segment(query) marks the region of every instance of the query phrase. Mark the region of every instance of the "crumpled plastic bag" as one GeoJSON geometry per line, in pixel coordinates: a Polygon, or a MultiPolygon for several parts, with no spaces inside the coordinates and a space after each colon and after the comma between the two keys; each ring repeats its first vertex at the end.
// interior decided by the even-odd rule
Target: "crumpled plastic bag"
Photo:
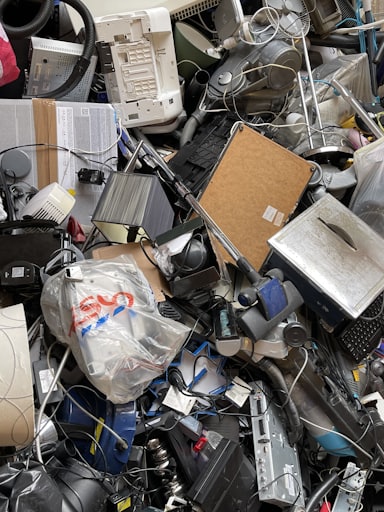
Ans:
{"type": "Polygon", "coordinates": [[[384,165],[383,161],[384,139],[380,138],[374,142],[354,152],[354,161],[353,165],[357,180],[357,184],[353,192],[349,205],[350,209],[380,235],[384,238],[384,165]]]}
{"type": "Polygon", "coordinates": [[[114,403],[126,403],[139,397],[150,383],[164,372],[181,348],[190,330],[186,325],[160,315],[152,290],[142,271],[138,268],[133,257],[128,254],[111,260],[85,260],[68,266],[56,274],[48,278],[44,284],[41,296],[41,308],[47,325],[58,340],[69,345],[80,368],[95,387],[114,403]]]}
{"type": "Polygon", "coordinates": [[[0,512],[45,512],[48,510],[62,511],[62,495],[55,482],[42,467],[33,467],[27,470],[21,464],[4,465],[0,470],[0,512]]]}
{"type": "Polygon", "coordinates": [[[0,87],[12,82],[17,79],[20,73],[20,70],[17,65],[16,58],[14,51],[6,33],[1,23],[0,24],[0,87]]]}

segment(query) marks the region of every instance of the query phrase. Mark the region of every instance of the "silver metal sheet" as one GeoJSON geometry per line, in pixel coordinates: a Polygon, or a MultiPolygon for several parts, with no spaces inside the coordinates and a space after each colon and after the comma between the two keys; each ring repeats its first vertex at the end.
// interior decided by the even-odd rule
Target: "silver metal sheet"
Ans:
{"type": "Polygon", "coordinates": [[[279,257],[308,281],[312,286],[335,302],[346,315],[354,319],[358,317],[384,289],[384,239],[349,209],[330,194],[327,194],[299,215],[268,240],[268,244],[279,257]]]}
{"type": "Polygon", "coordinates": [[[260,501],[267,502],[282,507],[290,505],[304,506],[304,494],[302,485],[301,472],[296,444],[290,445],[284,423],[284,411],[273,400],[271,391],[263,381],[249,382],[255,393],[249,396],[252,419],[252,428],[259,497],[260,501]]]}

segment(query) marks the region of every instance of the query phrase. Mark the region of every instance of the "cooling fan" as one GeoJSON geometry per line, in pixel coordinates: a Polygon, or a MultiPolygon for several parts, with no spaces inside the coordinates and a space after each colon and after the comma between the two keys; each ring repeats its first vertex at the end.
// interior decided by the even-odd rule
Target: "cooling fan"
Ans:
{"type": "Polygon", "coordinates": [[[267,15],[269,20],[272,25],[276,25],[278,19],[278,30],[285,35],[292,38],[305,36],[308,32],[310,27],[310,18],[308,10],[303,1],[299,0],[263,0],[263,4],[266,8],[267,15]],[[270,12],[268,12],[268,8],[270,8],[270,12]],[[278,18],[276,15],[277,12],[278,18]]]}

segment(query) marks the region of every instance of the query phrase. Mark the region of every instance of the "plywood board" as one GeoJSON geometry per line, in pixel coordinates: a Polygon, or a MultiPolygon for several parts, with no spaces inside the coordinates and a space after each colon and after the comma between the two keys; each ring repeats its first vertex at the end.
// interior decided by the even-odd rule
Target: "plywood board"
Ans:
{"type": "MultiPolygon", "coordinates": [[[[228,143],[199,202],[204,209],[240,252],[259,271],[269,252],[267,240],[284,226],[294,211],[303,193],[312,174],[310,163],[297,155],[246,126],[242,124],[235,132],[228,143]]],[[[220,248],[226,261],[232,260],[224,248],[220,248]]]]}

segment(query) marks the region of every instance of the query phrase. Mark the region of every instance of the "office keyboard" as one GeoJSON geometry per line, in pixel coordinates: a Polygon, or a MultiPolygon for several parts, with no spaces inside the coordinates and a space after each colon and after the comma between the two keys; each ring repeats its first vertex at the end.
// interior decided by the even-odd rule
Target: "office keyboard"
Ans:
{"type": "Polygon", "coordinates": [[[170,161],[169,166],[176,175],[180,176],[187,188],[191,191],[194,196],[198,196],[201,191],[204,190],[207,185],[213,169],[230,137],[234,122],[238,120],[235,116],[229,113],[222,114],[220,113],[198,129],[192,141],[182,147],[170,161]]]}
{"type": "Polygon", "coordinates": [[[377,348],[384,333],[383,327],[384,325],[384,294],[382,293],[377,297],[358,319],[349,324],[337,338],[338,342],[341,346],[356,362],[360,362],[377,348]]]}

